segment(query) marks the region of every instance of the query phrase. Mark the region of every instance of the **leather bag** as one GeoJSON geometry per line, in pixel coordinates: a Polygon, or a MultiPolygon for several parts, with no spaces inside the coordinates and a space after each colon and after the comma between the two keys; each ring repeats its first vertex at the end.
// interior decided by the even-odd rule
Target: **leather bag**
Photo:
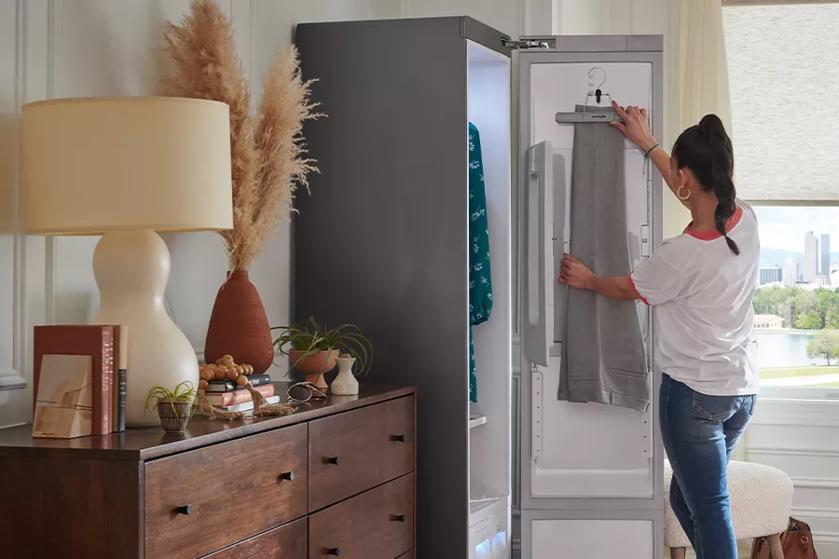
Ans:
{"type": "MultiPolygon", "coordinates": [[[[803,521],[790,517],[788,528],[781,534],[781,544],[784,559],[818,559],[809,525],[803,521]]],[[[751,559],[771,559],[770,548],[769,542],[765,536],[759,538],[755,538],[752,550],[751,559]]]]}

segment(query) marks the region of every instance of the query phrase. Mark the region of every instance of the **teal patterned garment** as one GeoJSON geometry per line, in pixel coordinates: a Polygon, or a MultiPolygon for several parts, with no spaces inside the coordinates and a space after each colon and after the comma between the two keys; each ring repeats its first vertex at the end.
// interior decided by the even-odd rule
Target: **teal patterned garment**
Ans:
{"type": "MultiPolygon", "coordinates": [[[[489,319],[493,301],[491,277],[489,238],[485,188],[479,131],[471,121],[468,125],[468,149],[469,153],[468,170],[469,202],[469,312],[471,325],[475,326],[489,319]]],[[[470,402],[477,402],[477,380],[472,328],[470,328],[469,338],[470,350],[470,371],[469,376],[470,402]]]]}

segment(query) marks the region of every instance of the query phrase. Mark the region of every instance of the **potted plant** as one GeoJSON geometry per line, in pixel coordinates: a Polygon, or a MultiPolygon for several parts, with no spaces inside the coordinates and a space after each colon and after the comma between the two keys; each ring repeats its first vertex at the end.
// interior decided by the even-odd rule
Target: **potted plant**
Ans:
{"type": "Polygon", "coordinates": [[[358,366],[356,370],[359,375],[368,373],[372,360],[372,345],[355,324],[343,324],[331,329],[320,326],[314,318],[310,317],[306,323],[300,326],[279,326],[271,329],[281,332],[274,342],[274,347],[279,354],[289,356],[291,367],[305,374],[307,382],[311,382],[321,389],[328,388],[323,375],[335,368],[340,353],[347,353],[356,359],[358,366]]]}
{"type": "Polygon", "coordinates": [[[149,411],[156,407],[162,428],[168,432],[180,432],[184,430],[193,412],[193,406],[196,396],[196,392],[191,382],[185,381],[180,383],[172,390],[159,386],[152,387],[147,394],[145,405],[149,411]]]}

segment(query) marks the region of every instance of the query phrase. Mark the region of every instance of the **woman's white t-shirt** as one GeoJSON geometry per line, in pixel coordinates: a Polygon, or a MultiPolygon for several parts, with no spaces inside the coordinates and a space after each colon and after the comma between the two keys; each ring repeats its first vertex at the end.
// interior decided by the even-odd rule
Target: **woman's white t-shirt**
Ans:
{"type": "Polygon", "coordinates": [[[728,237],[737,243],[740,255],[733,254],[720,233],[688,232],[664,241],[655,253],[632,273],[631,281],[644,302],[654,307],[654,316],[658,363],[662,371],[700,393],[722,396],[758,393],[758,371],[752,354],[753,296],[757,283],[760,246],[756,217],[751,207],[738,200],[737,209],[726,227],[728,237]]]}

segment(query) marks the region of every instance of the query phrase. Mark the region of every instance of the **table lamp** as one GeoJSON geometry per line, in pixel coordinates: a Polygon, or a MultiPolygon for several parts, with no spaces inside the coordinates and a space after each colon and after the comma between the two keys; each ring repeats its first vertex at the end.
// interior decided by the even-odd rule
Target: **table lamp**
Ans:
{"type": "Polygon", "coordinates": [[[93,268],[100,295],[100,307],[93,323],[126,325],[129,329],[126,416],[127,426],[155,425],[158,419],[143,406],[148,388],[158,385],[171,389],[183,380],[198,384],[198,362],[193,346],[168,315],[163,302],[170,269],[170,254],[158,232],[232,229],[232,196],[228,106],[215,101],[166,97],[116,97],[59,99],[26,104],[22,110],[21,153],[21,182],[26,232],[47,235],[102,235],[93,254],[93,268]]]}

